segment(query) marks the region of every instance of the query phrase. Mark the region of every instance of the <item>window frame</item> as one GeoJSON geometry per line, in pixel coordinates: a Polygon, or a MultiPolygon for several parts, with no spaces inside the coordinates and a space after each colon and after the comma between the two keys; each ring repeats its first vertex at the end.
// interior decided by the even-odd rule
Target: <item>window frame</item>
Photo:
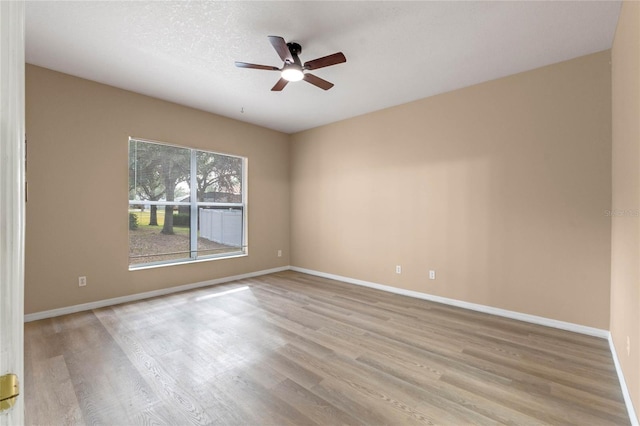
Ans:
{"type": "MultiPolygon", "coordinates": [[[[248,256],[248,157],[184,146],[135,137],[128,137],[128,159],[132,142],[140,142],[189,150],[190,158],[189,177],[190,183],[189,202],[160,200],[156,201],[146,200],[134,200],[128,199],[128,209],[132,206],[141,204],[148,205],[165,206],[169,205],[177,207],[182,206],[189,206],[190,212],[189,243],[190,241],[189,251],[184,253],[189,257],[135,264],[131,264],[131,256],[127,256],[129,260],[128,270],[137,270],[210,261],[248,256]],[[236,158],[241,161],[242,176],[241,187],[241,203],[230,203],[198,201],[197,174],[197,156],[199,152],[236,158]],[[199,207],[207,208],[214,207],[236,209],[242,209],[242,231],[241,245],[236,251],[203,255],[198,255],[198,236],[199,232],[198,223],[199,207]],[[191,172],[196,169],[196,173],[191,172]]],[[[129,239],[129,248],[131,243],[129,239]]]]}

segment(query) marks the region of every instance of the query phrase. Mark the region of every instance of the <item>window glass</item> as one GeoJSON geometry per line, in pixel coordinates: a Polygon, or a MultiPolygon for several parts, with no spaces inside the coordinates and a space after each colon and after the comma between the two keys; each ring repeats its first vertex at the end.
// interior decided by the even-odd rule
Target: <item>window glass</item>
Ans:
{"type": "Polygon", "coordinates": [[[130,139],[129,144],[129,266],[175,263],[207,257],[222,257],[241,254],[246,252],[246,209],[243,189],[246,159],[239,157],[140,140],[130,139]],[[197,194],[194,200],[190,194],[197,194]]]}

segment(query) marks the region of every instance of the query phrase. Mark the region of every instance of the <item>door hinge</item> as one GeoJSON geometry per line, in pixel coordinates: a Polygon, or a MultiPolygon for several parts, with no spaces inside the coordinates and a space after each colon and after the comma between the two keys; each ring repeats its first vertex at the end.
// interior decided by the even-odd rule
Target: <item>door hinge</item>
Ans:
{"type": "Polygon", "coordinates": [[[10,409],[15,403],[19,394],[19,388],[18,377],[14,374],[8,374],[0,377],[0,412],[10,409]]]}

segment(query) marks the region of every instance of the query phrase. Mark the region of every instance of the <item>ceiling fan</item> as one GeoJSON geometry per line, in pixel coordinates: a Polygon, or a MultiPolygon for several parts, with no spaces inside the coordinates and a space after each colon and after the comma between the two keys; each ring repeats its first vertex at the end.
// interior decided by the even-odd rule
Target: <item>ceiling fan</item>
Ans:
{"type": "Polygon", "coordinates": [[[324,90],[330,89],[334,84],[305,71],[318,69],[346,62],[346,58],[342,52],[335,53],[327,56],[308,61],[302,64],[298,56],[302,50],[300,44],[291,42],[287,44],[282,37],[276,36],[268,36],[269,40],[272,45],[280,57],[284,62],[283,67],[279,68],[274,66],[260,65],[235,61],[237,67],[281,72],[281,77],[277,83],[273,86],[272,91],[280,91],[290,82],[304,80],[324,90]]]}

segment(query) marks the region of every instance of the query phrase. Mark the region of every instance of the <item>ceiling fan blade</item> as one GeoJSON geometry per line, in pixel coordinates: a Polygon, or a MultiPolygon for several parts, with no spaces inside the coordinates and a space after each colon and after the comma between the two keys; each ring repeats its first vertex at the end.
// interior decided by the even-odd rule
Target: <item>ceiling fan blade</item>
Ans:
{"type": "Polygon", "coordinates": [[[312,74],[308,73],[307,72],[304,76],[304,80],[324,90],[328,90],[334,86],[334,84],[327,81],[312,74]]]}
{"type": "Polygon", "coordinates": [[[346,58],[342,52],[338,52],[327,56],[309,61],[304,63],[304,69],[312,70],[330,66],[346,62],[346,58]]]}
{"type": "Polygon", "coordinates": [[[254,69],[267,70],[279,71],[280,69],[274,66],[270,66],[254,64],[236,61],[235,64],[237,67],[254,69]]]}
{"type": "Polygon", "coordinates": [[[282,37],[276,36],[268,36],[270,42],[276,51],[283,62],[293,63],[294,61],[290,51],[285,41],[282,37]]]}
{"type": "Polygon", "coordinates": [[[276,84],[275,84],[271,90],[272,91],[280,91],[288,84],[288,80],[284,79],[285,78],[280,78],[276,84]]]}

